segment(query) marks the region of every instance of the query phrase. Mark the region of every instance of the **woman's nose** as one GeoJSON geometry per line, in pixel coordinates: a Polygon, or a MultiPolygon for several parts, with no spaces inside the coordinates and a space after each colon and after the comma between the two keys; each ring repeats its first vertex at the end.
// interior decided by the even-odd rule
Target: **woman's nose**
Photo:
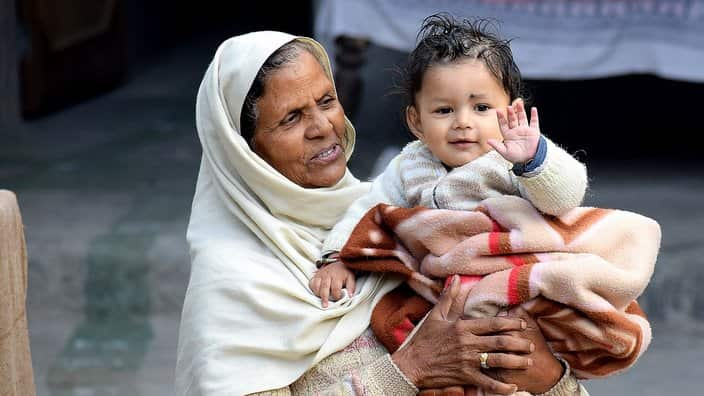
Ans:
{"type": "Polygon", "coordinates": [[[306,137],[309,139],[313,139],[321,137],[324,137],[333,132],[333,125],[330,119],[326,115],[324,111],[317,109],[312,112],[311,117],[311,121],[310,125],[306,129],[306,137]]]}

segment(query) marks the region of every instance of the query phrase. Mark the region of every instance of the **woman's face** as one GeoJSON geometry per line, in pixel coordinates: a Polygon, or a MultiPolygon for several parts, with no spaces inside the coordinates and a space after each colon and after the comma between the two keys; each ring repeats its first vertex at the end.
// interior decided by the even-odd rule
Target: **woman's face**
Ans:
{"type": "Polygon", "coordinates": [[[333,186],[342,178],[346,169],[346,160],[342,145],[345,131],[344,111],[335,94],[333,85],[328,78],[319,62],[307,51],[301,50],[296,60],[286,64],[269,76],[265,84],[264,94],[256,103],[258,114],[253,141],[253,150],[288,179],[303,187],[309,188],[333,186]]]}

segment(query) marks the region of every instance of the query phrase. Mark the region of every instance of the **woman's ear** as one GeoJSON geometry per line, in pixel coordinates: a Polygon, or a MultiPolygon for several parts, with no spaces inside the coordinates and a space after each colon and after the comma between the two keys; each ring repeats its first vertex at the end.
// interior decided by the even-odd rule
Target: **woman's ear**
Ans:
{"type": "Polygon", "coordinates": [[[420,140],[423,141],[424,136],[421,128],[420,127],[420,117],[415,107],[416,106],[411,105],[406,107],[405,116],[406,114],[406,122],[409,129],[414,136],[420,140]]]}

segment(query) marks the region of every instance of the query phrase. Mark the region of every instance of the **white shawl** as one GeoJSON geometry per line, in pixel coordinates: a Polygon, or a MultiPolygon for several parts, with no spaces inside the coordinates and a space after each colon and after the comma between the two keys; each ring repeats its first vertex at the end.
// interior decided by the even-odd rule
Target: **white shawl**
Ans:
{"type": "MultiPolygon", "coordinates": [[[[314,189],[302,188],[286,178],[251,151],[239,133],[240,115],[244,99],[258,71],[268,57],[281,46],[295,39],[309,42],[317,51],[317,56],[332,81],[328,57],[320,44],[309,38],[301,38],[278,32],[256,32],[232,38],[221,44],[205,74],[198,93],[196,109],[196,122],[203,153],[187,234],[191,257],[191,276],[185,299],[180,327],[176,376],[176,395],[228,395],[249,393],[287,386],[324,358],[348,345],[368,327],[372,308],[381,297],[399,283],[373,275],[360,278],[355,296],[351,299],[346,296],[326,309],[308,287],[323,240],[331,228],[354,200],[368,191],[368,184],[360,182],[348,172],[334,187],[314,189]]],[[[355,130],[345,118],[347,144],[345,151],[348,159],[353,149],[355,130]]]]}

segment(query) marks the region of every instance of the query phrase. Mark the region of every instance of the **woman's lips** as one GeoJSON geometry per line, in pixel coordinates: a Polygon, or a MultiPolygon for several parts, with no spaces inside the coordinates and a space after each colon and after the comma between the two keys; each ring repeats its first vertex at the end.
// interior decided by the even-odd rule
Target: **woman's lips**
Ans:
{"type": "Polygon", "coordinates": [[[315,155],[311,160],[312,161],[325,164],[331,163],[337,160],[343,152],[341,147],[339,144],[335,144],[322,151],[315,155]]]}

